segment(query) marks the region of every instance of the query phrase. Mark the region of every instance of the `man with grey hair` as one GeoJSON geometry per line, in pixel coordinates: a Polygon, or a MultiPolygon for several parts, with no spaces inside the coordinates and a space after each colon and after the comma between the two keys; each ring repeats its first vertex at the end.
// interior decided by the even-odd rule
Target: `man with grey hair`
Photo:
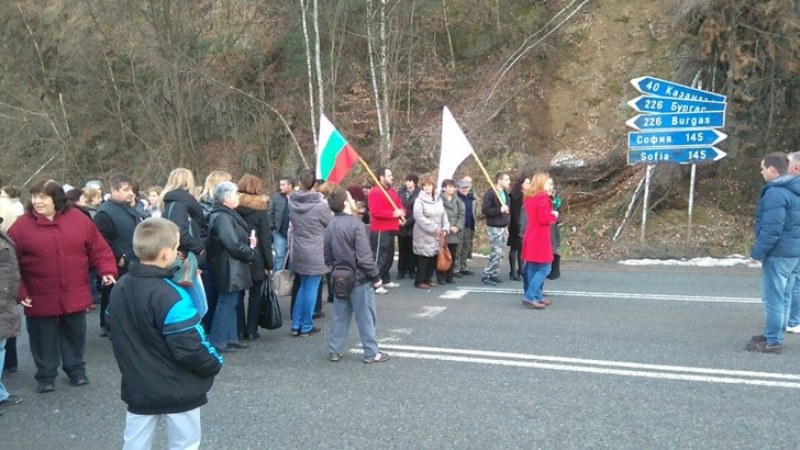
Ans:
{"type": "MultiPolygon", "coordinates": [[[[787,318],[786,333],[800,334],[800,266],[792,273],[790,282],[792,285],[790,310],[787,318]]],[[[788,174],[795,177],[800,176],[800,152],[795,152],[788,155],[789,163],[788,170],[788,174]]]]}

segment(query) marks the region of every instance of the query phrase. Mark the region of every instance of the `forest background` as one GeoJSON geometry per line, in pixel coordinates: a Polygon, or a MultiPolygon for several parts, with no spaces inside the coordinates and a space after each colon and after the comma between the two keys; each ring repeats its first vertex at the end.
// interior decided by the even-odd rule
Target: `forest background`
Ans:
{"type": "MultiPolygon", "coordinates": [[[[435,175],[440,148],[442,106],[451,109],[490,172],[550,170],[564,199],[562,232],[566,257],[667,256],[721,255],[747,252],[752,238],[752,215],[760,188],[759,158],[768,151],[800,151],[800,0],[12,0],[0,3],[0,172],[6,184],[21,186],[33,179],[50,178],[75,184],[119,172],[129,173],[146,185],[163,183],[172,167],[189,167],[201,181],[213,169],[260,175],[273,190],[280,175],[292,175],[307,166],[313,169],[318,116],[323,111],[371,166],[389,165],[399,181],[407,171],[435,175]],[[627,80],[644,74],[691,84],[728,95],[723,161],[699,166],[691,234],[688,228],[688,168],[661,164],[654,170],[645,242],[640,241],[641,196],[630,202],[645,169],[626,166],[626,120],[635,114],[625,103],[638,95],[627,80]]],[[[488,187],[474,163],[467,160],[457,174],[472,174],[480,191],[488,187]]],[[[367,177],[357,167],[347,181],[357,184],[367,177]]]]}

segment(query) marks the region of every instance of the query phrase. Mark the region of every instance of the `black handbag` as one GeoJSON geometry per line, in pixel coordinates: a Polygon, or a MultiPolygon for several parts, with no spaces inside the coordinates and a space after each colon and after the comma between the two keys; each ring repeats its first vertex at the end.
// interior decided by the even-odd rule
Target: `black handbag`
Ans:
{"type": "Polygon", "coordinates": [[[551,270],[546,279],[552,280],[556,280],[561,276],[560,269],[560,254],[554,254],[553,260],[551,264],[551,270]]]}
{"type": "Polygon", "coordinates": [[[282,315],[277,295],[274,289],[271,274],[265,278],[260,294],[261,298],[261,307],[259,312],[258,323],[260,327],[269,330],[279,329],[282,325],[282,315]]]}
{"type": "Polygon", "coordinates": [[[350,294],[355,286],[356,278],[355,271],[348,267],[342,266],[337,266],[332,270],[330,277],[335,297],[342,299],[349,299],[350,294]]]}

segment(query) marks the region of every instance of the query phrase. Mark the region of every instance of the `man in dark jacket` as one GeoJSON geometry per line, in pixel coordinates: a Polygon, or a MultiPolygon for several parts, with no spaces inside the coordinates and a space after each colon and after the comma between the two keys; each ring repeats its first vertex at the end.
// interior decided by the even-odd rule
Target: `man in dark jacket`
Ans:
{"type": "Polygon", "coordinates": [[[272,234],[272,240],[275,251],[275,270],[282,270],[286,268],[287,257],[289,218],[290,217],[288,203],[289,195],[294,191],[294,179],[286,177],[279,180],[279,191],[274,194],[268,208],[268,213],[270,221],[272,234]]]}
{"type": "Polygon", "coordinates": [[[459,277],[463,275],[474,275],[468,266],[467,260],[471,258],[476,220],[476,201],[474,193],[471,192],[472,186],[472,181],[471,177],[465,177],[458,181],[458,186],[457,197],[461,199],[465,206],[465,223],[464,227],[459,234],[459,243],[456,250],[456,255],[453,255],[453,263],[457,271],[454,276],[459,277]]]}
{"type": "Polygon", "coordinates": [[[171,282],[170,268],[176,259],[180,232],[175,224],[163,218],[153,218],[139,224],[133,238],[134,251],[142,263],[131,262],[129,272],[119,280],[112,291],[109,309],[113,351],[122,375],[121,399],[128,404],[124,437],[126,448],[149,448],[159,417],[165,415],[170,448],[198,448],[201,438],[200,407],[207,403],[207,394],[213,383],[214,377],[221,369],[222,359],[206,340],[199,315],[186,291],[171,282]]]}
{"type": "Polygon", "coordinates": [[[329,342],[330,360],[335,363],[341,359],[350,326],[351,315],[355,315],[357,327],[362,340],[365,363],[383,362],[389,359],[389,354],[379,351],[376,336],[376,315],[373,289],[380,287],[382,283],[378,269],[373,258],[366,226],[351,215],[355,204],[348,192],[337,188],[328,198],[329,207],[336,214],[325,230],[324,239],[324,249],[325,263],[333,269],[332,276],[334,285],[339,283],[338,278],[349,278],[354,285],[346,297],[335,295],[333,316],[329,342]]]}
{"type": "Polygon", "coordinates": [[[763,335],[754,336],[745,348],[750,351],[772,353],[780,353],[783,348],[783,332],[786,326],[791,304],[791,274],[799,269],[800,257],[800,178],[786,174],[789,163],[787,156],[780,152],[774,152],[765,156],[761,163],[761,172],[766,182],[762,189],[755,216],[755,240],[751,252],[751,257],[762,262],[762,299],[764,306],[766,323],[763,335]]]}
{"type": "MultiPolygon", "coordinates": [[[[413,214],[408,216],[405,222],[401,224],[397,234],[398,238],[398,263],[397,267],[398,279],[403,279],[407,274],[412,280],[416,275],[416,263],[417,259],[413,252],[413,233],[414,222],[413,214]]],[[[400,187],[397,192],[406,211],[413,211],[414,203],[420,192],[419,181],[418,175],[414,173],[409,173],[406,177],[404,186],[400,187]]]]}
{"type": "Polygon", "coordinates": [[[484,284],[492,286],[502,282],[498,277],[499,267],[503,257],[503,249],[508,237],[508,228],[510,221],[510,215],[508,190],[510,186],[510,176],[504,172],[500,172],[495,176],[496,186],[487,190],[482,201],[482,212],[486,219],[487,229],[489,240],[490,254],[480,282],[484,284]]]}
{"type": "MultiPolygon", "coordinates": [[[[135,197],[133,189],[134,183],[132,179],[125,175],[118,174],[111,177],[109,181],[111,195],[110,200],[102,203],[94,218],[95,224],[112,251],[117,262],[120,277],[127,272],[128,264],[137,260],[133,250],[133,236],[134,230],[138,223],[142,221],[141,213],[130,205],[135,197]]],[[[105,285],[101,291],[100,316],[101,336],[108,336],[106,317],[106,310],[109,303],[109,297],[112,285],[105,285]]]]}

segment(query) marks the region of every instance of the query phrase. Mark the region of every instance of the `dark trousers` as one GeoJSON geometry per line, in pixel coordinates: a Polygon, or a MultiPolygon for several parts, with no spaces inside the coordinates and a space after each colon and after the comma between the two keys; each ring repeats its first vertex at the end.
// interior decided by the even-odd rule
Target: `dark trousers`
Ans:
{"type": "Polygon", "coordinates": [[[239,336],[248,336],[252,338],[258,334],[258,318],[262,302],[261,293],[264,281],[256,282],[248,291],[248,301],[245,315],[245,290],[241,291],[237,308],[237,318],[238,332],[239,336]]]}
{"type": "MultiPolygon", "coordinates": [[[[437,271],[437,278],[439,282],[446,281],[453,282],[454,278],[453,274],[456,263],[454,258],[448,270],[443,272],[437,271]]],[[[446,244],[452,258],[455,254],[458,246],[457,242],[452,244],[446,244]]],[[[436,264],[434,261],[434,266],[436,264]]]]}
{"type": "Polygon", "coordinates": [[[409,274],[409,276],[413,276],[416,271],[417,259],[413,252],[413,236],[398,236],[397,238],[398,244],[398,265],[397,267],[398,275],[403,274],[409,274]]]}
{"type": "Polygon", "coordinates": [[[202,269],[201,277],[204,289],[206,293],[208,307],[208,311],[202,319],[202,323],[205,330],[206,334],[210,334],[211,327],[218,300],[219,293],[217,287],[213,273],[211,269],[210,264],[206,264],[202,269]]]}
{"type": "Polygon", "coordinates": [[[17,369],[18,365],[17,353],[16,342],[16,337],[11,337],[6,340],[5,349],[5,356],[4,361],[3,370],[6,371],[13,369],[17,369]]]}
{"type": "MultiPolygon", "coordinates": [[[[323,303],[322,300],[322,289],[323,283],[326,283],[326,277],[322,276],[317,292],[316,301],[314,310],[314,314],[319,314],[322,310],[323,303]]],[[[299,274],[296,274],[293,283],[291,295],[291,300],[290,311],[293,311],[296,300],[300,287],[300,278],[299,274]]],[[[329,289],[329,293],[333,291],[328,283],[329,289]]]]}
{"type": "MultiPolygon", "coordinates": [[[[110,294],[113,287],[113,283],[109,285],[102,285],[100,293],[100,324],[101,328],[107,327],[106,314],[110,298],[110,294]]],[[[123,275],[127,273],[127,269],[122,267],[118,267],[119,274],[118,278],[122,277],[123,275]]]]}
{"type": "Polygon", "coordinates": [[[430,283],[432,280],[436,265],[436,256],[428,257],[426,256],[416,255],[417,259],[417,269],[415,279],[415,285],[419,285],[425,283],[430,283]]]}
{"type": "Polygon", "coordinates": [[[35,317],[26,316],[26,323],[32,355],[37,368],[35,378],[38,382],[47,383],[52,383],[58,375],[59,362],[71,381],[80,376],[85,376],[85,364],[83,359],[85,351],[86,333],[87,328],[85,311],[61,316],[35,317]]]}
{"type": "Polygon", "coordinates": [[[391,281],[389,272],[393,263],[394,253],[394,237],[395,233],[391,232],[382,231],[380,232],[370,232],[370,242],[373,253],[380,276],[384,284],[391,281]]]}

